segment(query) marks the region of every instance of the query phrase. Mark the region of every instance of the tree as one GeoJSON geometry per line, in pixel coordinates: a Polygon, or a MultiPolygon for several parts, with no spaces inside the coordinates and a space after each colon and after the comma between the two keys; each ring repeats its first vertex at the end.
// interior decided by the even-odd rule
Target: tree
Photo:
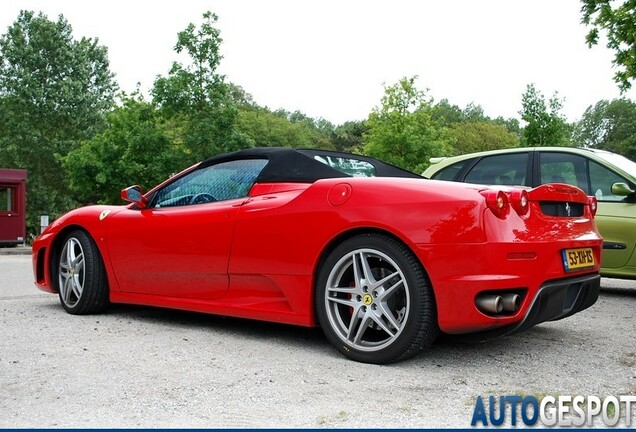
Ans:
{"type": "Polygon", "coordinates": [[[617,69],[614,79],[622,93],[631,88],[631,82],[636,76],[636,0],[624,0],[622,4],[616,5],[615,0],[582,0],[583,5],[581,11],[583,15],[582,22],[587,25],[592,27],[586,36],[586,42],[590,48],[598,43],[600,29],[607,31],[607,47],[615,52],[613,63],[617,69]]]}
{"type": "Polygon", "coordinates": [[[238,116],[237,129],[245,136],[249,139],[253,146],[263,147],[324,148],[333,148],[327,137],[314,126],[312,122],[301,121],[295,123],[291,121],[284,115],[279,112],[273,113],[269,110],[265,108],[255,108],[247,110],[240,110],[238,116]]]}
{"type": "Polygon", "coordinates": [[[72,207],[75,203],[67,187],[66,175],[61,163],[62,158],[82,140],[87,139],[104,128],[104,114],[114,105],[114,96],[117,86],[110,71],[106,47],[99,45],[97,39],[82,38],[76,41],[72,35],[72,27],[61,14],[55,22],[47,19],[45,14],[21,10],[17,19],[0,38],[0,148],[0,165],[27,169],[29,173],[27,192],[27,220],[29,233],[33,235],[39,227],[39,214],[48,214],[54,217],[72,207]]]}
{"type": "Polygon", "coordinates": [[[526,91],[522,96],[522,109],[520,113],[522,119],[526,124],[523,130],[522,143],[525,146],[566,146],[570,144],[569,139],[569,126],[564,118],[560,113],[563,102],[558,98],[556,92],[547,104],[542,93],[535,88],[534,84],[529,84],[526,91]]]}
{"type": "Polygon", "coordinates": [[[436,104],[434,106],[431,113],[431,119],[441,124],[448,125],[459,122],[465,121],[464,110],[458,106],[452,104],[446,99],[442,99],[436,104]]]}
{"type": "Polygon", "coordinates": [[[142,96],[136,95],[124,98],[122,106],[116,108],[107,115],[108,128],[69,153],[63,163],[69,173],[70,187],[82,204],[96,203],[103,204],[116,204],[121,202],[120,195],[121,189],[134,184],[138,184],[147,189],[166,179],[171,174],[183,169],[187,156],[184,148],[172,143],[154,105],[143,100],[142,96]]]}
{"type": "Polygon", "coordinates": [[[520,136],[521,131],[519,121],[514,118],[505,119],[504,117],[500,116],[493,120],[485,114],[482,107],[473,103],[469,103],[465,108],[450,104],[447,99],[443,99],[433,107],[432,118],[435,121],[441,126],[451,127],[457,123],[464,122],[470,122],[474,123],[479,122],[488,123],[502,126],[517,137],[520,136]]]}
{"type": "Polygon", "coordinates": [[[515,118],[505,118],[502,116],[500,116],[491,121],[495,124],[500,125],[506,128],[509,132],[513,134],[519,138],[522,132],[519,120],[515,118]]]}
{"type": "Polygon", "coordinates": [[[363,153],[364,135],[369,131],[366,122],[362,121],[349,121],[335,127],[330,136],[331,141],[333,144],[335,149],[339,151],[344,151],[358,153],[363,153]]]}
{"type": "Polygon", "coordinates": [[[254,102],[253,96],[249,93],[242,87],[236,84],[229,82],[227,86],[229,97],[234,104],[240,109],[246,110],[259,108],[255,101],[254,102]]]}
{"type": "Polygon", "coordinates": [[[616,99],[611,101],[603,100],[587,108],[580,121],[575,125],[574,138],[577,143],[584,146],[608,150],[621,154],[636,161],[636,103],[628,99],[616,99]]]}
{"type": "Polygon", "coordinates": [[[291,112],[283,109],[279,109],[274,112],[274,114],[286,119],[293,124],[311,131],[313,143],[310,147],[316,147],[320,148],[333,149],[333,145],[329,140],[329,135],[334,131],[334,125],[326,119],[322,118],[315,119],[310,117],[298,110],[291,112]]]}
{"type": "Polygon", "coordinates": [[[454,154],[462,154],[506,148],[517,147],[519,142],[517,136],[510,132],[503,126],[488,122],[481,121],[477,122],[461,122],[452,124],[449,129],[448,132],[454,143],[454,154]]]}
{"type": "Polygon", "coordinates": [[[471,102],[466,107],[463,111],[463,115],[464,119],[470,122],[475,122],[490,121],[490,119],[485,115],[482,107],[471,102]]]}
{"type": "Polygon", "coordinates": [[[219,30],[214,26],[219,18],[209,11],[203,14],[203,22],[199,29],[192,23],[184,30],[178,33],[175,52],[187,54],[189,58],[189,64],[174,62],[167,77],[157,77],[152,92],[154,101],[168,118],[178,119],[183,125],[183,142],[190,153],[192,162],[220,153],[236,150],[249,145],[249,139],[235,129],[238,113],[238,109],[232,97],[237,97],[237,87],[230,88],[225,82],[225,77],[216,71],[221,59],[220,48],[222,41],[219,30]]]}
{"type": "Polygon", "coordinates": [[[367,121],[368,131],[364,136],[365,140],[364,150],[366,154],[415,172],[421,172],[428,166],[430,157],[448,155],[450,151],[450,141],[444,130],[436,125],[432,118],[432,99],[423,91],[418,90],[414,84],[417,77],[405,78],[391,86],[385,86],[385,92],[380,106],[373,109],[367,121]]]}

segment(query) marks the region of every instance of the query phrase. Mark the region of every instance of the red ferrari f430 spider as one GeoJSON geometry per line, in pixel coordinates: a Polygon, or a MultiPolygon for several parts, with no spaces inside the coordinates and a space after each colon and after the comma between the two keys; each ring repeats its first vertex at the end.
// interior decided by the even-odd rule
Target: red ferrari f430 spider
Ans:
{"type": "Polygon", "coordinates": [[[574,186],[546,184],[533,189],[476,185],[431,180],[368,157],[315,149],[254,148],[214,157],[189,168],[144,194],[138,185],[121,191],[127,206],[92,206],[76,209],[54,221],[33,244],[33,265],[36,285],[42,290],[58,294],[64,309],[72,315],[102,312],[110,303],[140,304],[322,328],[329,341],[345,356],[361,362],[387,363],[407,358],[430,346],[440,332],[482,339],[508,334],[547,321],[561,319],[586,309],[597,300],[600,284],[599,269],[602,240],[595,225],[596,200],[574,186]]]}

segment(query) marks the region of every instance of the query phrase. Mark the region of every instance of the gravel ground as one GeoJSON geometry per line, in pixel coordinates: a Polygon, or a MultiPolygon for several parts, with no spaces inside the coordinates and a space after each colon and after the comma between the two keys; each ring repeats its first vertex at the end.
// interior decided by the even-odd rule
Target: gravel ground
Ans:
{"type": "Polygon", "coordinates": [[[431,349],[411,360],[388,366],[365,365],[346,360],[330,347],[320,330],[136,306],[114,306],[104,315],[78,317],[65,314],[56,296],[41,292],[32,285],[30,256],[0,256],[0,428],[29,427],[184,428],[287,427],[316,428],[403,428],[470,427],[476,396],[520,394],[541,397],[548,395],[636,395],[636,281],[604,279],[601,297],[593,307],[563,321],[539,325],[523,333],[482,344],[460,344],[448,338],[438,341],[431,349]]]}

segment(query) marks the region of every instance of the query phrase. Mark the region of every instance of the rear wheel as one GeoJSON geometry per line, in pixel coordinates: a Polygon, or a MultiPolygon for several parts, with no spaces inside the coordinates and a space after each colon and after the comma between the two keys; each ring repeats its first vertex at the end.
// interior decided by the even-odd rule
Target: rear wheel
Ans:
{"type": "Polygon", "coordinates": [[[316,308],[321,327],[332,344],[346,356],[354,360],[369,363],[388,363],[408,358],[432,344],[438,333],[435,302],[427,277],[419,261],[407,247],[392,237],[380,234],[364,234],[347,240],[334,249],[325,261],[319,273],[316,290],[316,308]]]}
{"type": "Polygon", "coordinates": [[[95,243],[89,235],[83,231],[77,230],[70,233],[65,239],[58,259],[57,274],[60,301],[65,310],[71,314],[88,314],[100,312],[108,306],[108,286],[104,266],[98,249],[95,243]]]}

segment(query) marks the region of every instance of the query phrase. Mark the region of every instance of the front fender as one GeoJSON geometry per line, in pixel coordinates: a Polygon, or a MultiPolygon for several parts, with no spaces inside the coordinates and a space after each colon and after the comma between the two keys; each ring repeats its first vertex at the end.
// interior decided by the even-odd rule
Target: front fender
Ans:
{"type": "Polygon", "coordinates": [[[35,283],[38,288],[44,291],[54,293],[58,292],[53,276],[53,268],[54,262],[64,239],[67,234],[76,229],[80,229],[88,233],[96,243],[105,265],[111,289],[119,289],[112,282],[115,278],[109,277],[112,273],[108,257],[108,247],[107,236],[109,217],[125,209],[125,206],[91,206],[74,210],[60,217],[50,224],[34,242],[32,248],[32,260],[35,283]]]}

